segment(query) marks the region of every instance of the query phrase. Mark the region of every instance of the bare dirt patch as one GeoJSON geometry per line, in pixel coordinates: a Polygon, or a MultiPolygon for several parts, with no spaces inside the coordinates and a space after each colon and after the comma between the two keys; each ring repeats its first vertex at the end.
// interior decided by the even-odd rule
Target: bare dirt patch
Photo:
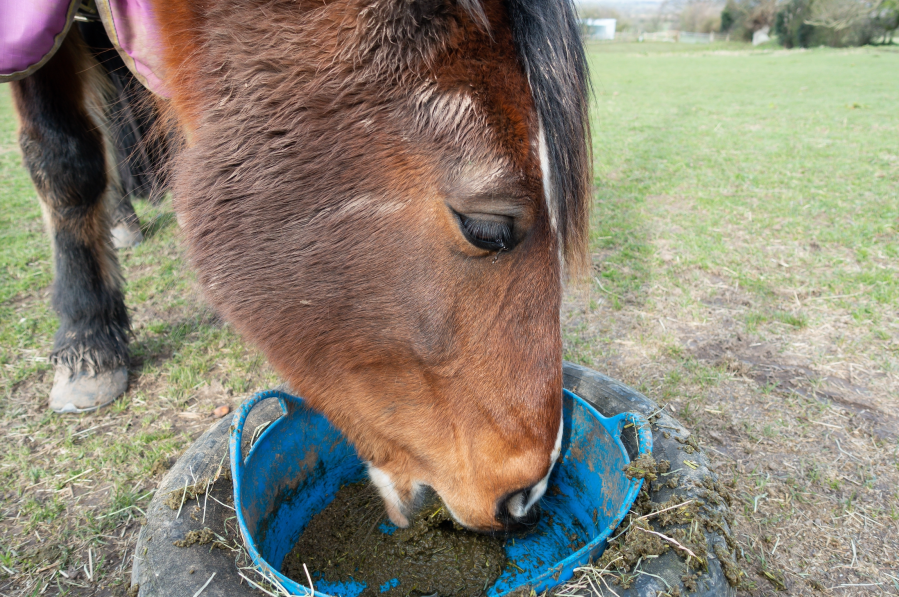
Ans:
{"type": "MultiPolygon", "coordinates": [[[[841,407],[850,424],[858,428],[865,427],[879,439],[893,442],[899,436],[899,419],[888,406],[881,403],[869,388],[854,383],[858,377],[858,371],[854,380],[816,370],[807,361],[785,352],[774,342],[754,342],[738,334],[732,338],[709,341],[701,344],[695,340],[686,341],[688,352],[699,360],[751,379],[760,386],[819,400],[824,405],[841,407]]],[[[848,375],[852,377],[852,365],[848,364],[848,375]]]]}
{"type": "Polygon", "coordinates": [[[789,299],[763,299],[744,288],[728,272],[712,273],[699,268],[682,268],[670,277],[662,273],[666,267],[677,268],[668,246],[660,242],[649,283],[623,303],[593,283],[570,289],[563,315],[568,357],[628,383],[655,399],[694,431],[723,483],[733,488],[734,531],[740,567],[748,573],[739,590],[739,595],[852,595],[899,594],[899,492],[899,421],[895,413],[899,384],[892,370],[877,365],[879,359],[890,359],[893,338],[872,342],[869,331],[843,309],[784,292],[789,299]]]}

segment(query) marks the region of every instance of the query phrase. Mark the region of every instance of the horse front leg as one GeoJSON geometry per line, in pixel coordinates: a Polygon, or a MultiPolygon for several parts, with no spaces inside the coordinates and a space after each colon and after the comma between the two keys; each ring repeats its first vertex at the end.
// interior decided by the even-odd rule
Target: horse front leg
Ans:
{"type": "Polygon", "coordinates": [[[115,161],[115,153],[108,135],[107,101],[109,85],[74,27],[56,55],[36,74],[12,84],[14,101],[21,122],[20,143],[24,159],[39,196],[46,226],[53,245],[55,277],[52,288],[52,304],[60,322],[50,359],[56,371],[48,405],[56,412],[85,412],[109,403],[127,390],[129,320],[123,297],[121,275],[112,243],[110,225],[112,212],[121,197],[115,161]]]}

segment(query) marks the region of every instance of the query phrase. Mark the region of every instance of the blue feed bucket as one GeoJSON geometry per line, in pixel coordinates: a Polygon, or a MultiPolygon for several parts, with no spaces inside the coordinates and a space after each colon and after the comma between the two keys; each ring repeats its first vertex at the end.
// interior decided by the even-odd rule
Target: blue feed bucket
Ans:
{"type": "MultiPolygon", "coordinates": [[[[366,479],[366,468],[346,439],[324,416],[306,407],[301,399],[278,391],[261,392],[242,405],[231,428],[230,448],[235,504],[240,531],[253,562],[268,578],[294,595],[308,595],[310,590],[280,574],[282,563],[313,516],[325,508],[343,485],[366,479]],[[284,414],[263,432],[244,459],[241,451],[242,433],[250,410],[265,398],[278,398],[284,414]]],[[[541,502],[542,517],[531,534],[506,542],[504,549],[511,563],[486,593],[496,597],[523,586],[533,586],[538,593],[570,579],[575,569],[603,553],[608,538],[632,505],[643,482],[627,478],[622,471],[631,462],[619,438],[626,428],[637,437],[639,454],[651,452],[652,441],[648,423],[639,415],[626,412],[611,418],[602,417],[590,404],[566,390],[564,394],[564,429],[561,462],[554,468],[546,495],[541,502]],[[584,546],[572,552],[573,542],[584,546]]],[[[357,597],[366,586],[351,579],[331,579],[311,570],[318,597],[357,597]]]]}

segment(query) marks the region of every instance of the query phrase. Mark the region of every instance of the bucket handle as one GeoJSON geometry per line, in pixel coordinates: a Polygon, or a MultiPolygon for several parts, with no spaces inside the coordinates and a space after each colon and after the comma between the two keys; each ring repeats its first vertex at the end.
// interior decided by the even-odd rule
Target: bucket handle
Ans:
{"type": "Polygon", "coordinates": [[[637,452],[638,456],[651,453],[653,444],[651,428],[649,422],[642,414],[631,412],[623,412],[611,418],[614,423],[618,425],[619,442],[625,430],[628,425],[632,425],[636,429],[637,443],[637,452]]]}
{"type": "MultiPolygon", "coordinates": [[[[283,589],[282,583],[278,581],[280,573],[268,565],[259,553],[248,530],[242,513],[241,500],[241,485],[245,478],[244,471],[246,464],[246,459],[242,453],[242,438],[245,424],[251,410],[261,402],[270,398],[277,398],[283,414],[288,414],[290,405],[302,406],[303,402],[301,398],[279,390],[275,389],[256,393],[251,399],[243,403],[235,414],[230,429],[230,454],[236,513],[240,532],[244,540],[244,544],[257,570],[270,582],[283,589]]],[[[308,597],[320,597],[322,593],[314,593],[310,590],[303,587],[304,592],[299,594],[308,597]]],[[[270,425],[260,436],[260,440],[271,428],[270,425]]]]}
{"type": "Polygon", "coordinates": [[[256,393],[251,399],[244,402],[234,416],[230,431],[231,435],[231,461],[235,469],[234,473],[239,473],[233,477],[241,479],[246,460],[242,453],[242,437],[245,424],[251,410],[259,403],[270,398],[277,398],[284,414],[288,412],[287,400],[302,404],[302,399],[280,390],[275,389],[256,393]]]}

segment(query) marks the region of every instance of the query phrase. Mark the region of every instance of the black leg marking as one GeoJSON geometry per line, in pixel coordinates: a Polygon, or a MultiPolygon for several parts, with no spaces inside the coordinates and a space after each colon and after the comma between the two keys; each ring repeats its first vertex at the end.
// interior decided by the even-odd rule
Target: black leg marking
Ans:
{"type": "MultiPolygon", "coordinates": [[[[40,197],[47,227],[54,246],[55,276],[52,291],[52,305],[59,317],[60,325],[50,359],[57,369],[57,387],[65,386],[65,379],[96,377],[115,372],[116,384],[87,392],[123,392],[127,379],[128,346],[130,325],[122,291],[122,281],[110,237],[110,206],[121,196],[112,151],[104,137],[106,131],[103,75],[82,44],[77,30],[73,29],[61,48],[46,66],[32,76],[12,84],[15,104],[22,123],[20,142],[25,162],[40,197]]],[[[91,395],[77,397],[93,409],[91,395]]],[[[74,404],[73,409],[84,410],[80,404],[74,404]]]]}

